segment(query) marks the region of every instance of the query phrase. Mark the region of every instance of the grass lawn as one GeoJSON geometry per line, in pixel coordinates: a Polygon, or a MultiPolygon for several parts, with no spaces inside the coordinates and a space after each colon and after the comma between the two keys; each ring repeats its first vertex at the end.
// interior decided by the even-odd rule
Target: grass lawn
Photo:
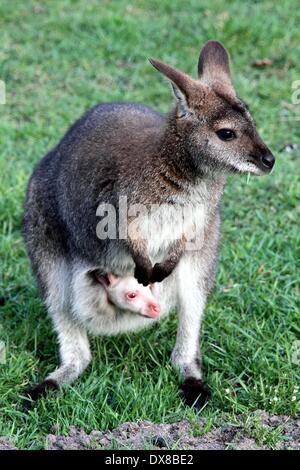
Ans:
{"type": "Polygon", "coordinates": [[[178,378],[171,367],[170,356],[175,339],[176,313],[156,327],[143,333],[111,338],[92,339],[93,364],[78,381],[58,395],[43,400],[26,416],[20,408],[23,390],[53,370],[58,360],[55,336],[31,274],[21,234],[22,207],[27,182],[34,165],[62,136],[67,127],[88,108],[96,103],[123,100],[144,103],[164,112],[170,108],[172,97],[169,87],[147,61],[147,57],[157,57],[195,76],[199,50],[205,41],[212,38],[220,39],[231,52],[234,81],[240,96],[249,104],[263,138],[278,158],[272,176],[258,178],[237,176],[229,178],[223,201],[223,233],[217,282],[207,308],[202,337],[205,377],[213,393],[211,401],[201,413],[213,423],[225,417],[233,421],[236,415],[258,409],[295,416],[300,413],[300,367],[295,362],[295,341],[300,340],[299,289],[300,141],[300,106],[292,103],[292,83],[300,78],[300,8],[297,0],[243,2],[238,0],[191,0],[89,1],[55,0],[51,2],[4,0],[0,6],[0,79],[6,82],[6,105],[0,105],[0,247],[1,264],[0,285],[0,339],[6,345],[6,362],[0,365],[0,436],[11,436],[19,448],[45,449],[47,435],[53,425],[63,434],[71,424],[87,430],[112,428],[125,421],[144,420],[169,422],[185,418],[195,421],[196,413],[185,407],[177,396],[178,378]],[[272,64],[263,68],[253,67],[253,62],[264,58],[272,59],[272,64]],[[290,152],[281,149],[291,142],[299,148],[290,152]]]}

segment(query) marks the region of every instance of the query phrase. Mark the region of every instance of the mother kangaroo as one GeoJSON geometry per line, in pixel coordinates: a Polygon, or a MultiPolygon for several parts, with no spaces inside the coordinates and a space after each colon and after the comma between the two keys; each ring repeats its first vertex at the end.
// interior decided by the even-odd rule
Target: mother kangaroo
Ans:
{"type": "Polygon", "coordinates": [[[199,343],[199,333],[207,296],[213,284],[217,257],[220,226],[219,206],[227,174],[238,173],[269,174],[276,160],[259,136],[247,107],[237,96],[230,79],[229,55],[218,41],[208,41],[201,51],[198,64],[198,79],[194,78],[157,60],[150,60],[151,64],[171,82],[176,104],[168,115],[164,116],[142,105],[125,103],[101,104],[92,108],[70,128],[59,144],[38,163],[29,182],[24,218],[24,233],[30,259],[59,339],[61,365],[28,393],[35,400],[49,388],[57,388],[76,379],[87,367],[91,359],[88,335],[110,335],[146,327],[157,321],[118,309],[108,301],[104,288],[97,280],[96,272],[113,273],[118,276],[133,274],[143,284],[153,283],[153,292],[161,306],[161,319],[174,307],[178,316],[178,329],[172,360],[183,376],[182,395],[188,404],[201,407],[209,392],[202,379],[199,343]]]}

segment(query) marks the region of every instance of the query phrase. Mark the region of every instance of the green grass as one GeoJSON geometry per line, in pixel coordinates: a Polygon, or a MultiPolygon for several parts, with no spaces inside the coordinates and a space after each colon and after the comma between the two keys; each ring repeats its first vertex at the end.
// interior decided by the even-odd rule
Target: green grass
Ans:
{"type": "Polygon", "coordinates": [[[300,368],[293,363],[293,344],[300,336],[299,293],[299,246],[300,180],[299,175],[300,151],[299,125],[300,107],[292,104],[292,82],[299,79],[300,35],[300,12],[297,0],[269,1],[181,0],[107,1],[60,1],[44,2],[3,0],[0,6],[0,79],[6,81],[7,105],[0,105],[0,243],[1,265],[0,296],[8,300],[0,309],[0,339],[6,343],[7,360],[0,368],[0,435],[12,436],[19,448],[45,448],[48,430],[55,424],[63,434],[71,424],[89,430],[111,428],[124,421],[145,419],[160,422],[186,418],[195,420],[195,413],[184,406],[177,396],[178,378],[172,369],[169,359],[176,333],[176,315],[149,331],[111,339],[99,338],[92,341],[93,363],[86,373],[74,384],[54,398],[42,400],[28,416],[22,413],[20,406],[23,389],[41,378],[57,364],[57,349],[51,325],[32,278],[21,235],[22,206],[27,182],[34,165],[61,137],[68,126],[88,108],[98,102],[122,100],[142,102],[164,112],[168,110],[172,100],[169,87],[147,61],[147,57],[157,57],[195,75],[199,49],[206,40],[217,37],[231,51],[234,81],[240,96],[249,103],[261,134],[278,157],[275,169],[271,176],[259,178],[233,177],[229,179],[223,202],[223,234],[217,284],[208,304],[202,338],[205,377],[213,392],[212,400],[202,413],[212,423],[228,412],[230,417],[260,408],[271,412],[300,415],[299,390],[300,368]],[[257,69],[252,66],[253,61],[266,57],[274,61],[270,67],[257,69]],[[287,143],[298,143],[298,150],[291,153],[278,151],[287,143]]]}

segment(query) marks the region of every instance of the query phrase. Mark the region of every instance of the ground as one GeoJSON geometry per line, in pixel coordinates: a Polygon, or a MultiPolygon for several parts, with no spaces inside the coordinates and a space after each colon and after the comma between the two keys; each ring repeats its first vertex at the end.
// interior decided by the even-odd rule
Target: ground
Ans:
{"type": "MultiPolygon", "coordinates": [[[[299,97],[300,13],[297,0],[251,2],[216,0],[192,0],[188,2],[160,0],[110,2],[58,0],[48,3],[3,0],[0,6],[1,45],[0,50],[0,79],[6,83],[6,105],[0,104],[0,252],[1,258],[0,303],[0,434],[18,448],[39,449],[49,446],[48,434],[67,435],[71,426],[89,433],[93,430],[104,432],[128,422],[172,423],[185,420],[192,424],[203,418],[209,423],[201,432],[207,433],[221,421],[236,422],[238,415],[249,416],[257,409],[292,417],[299,416],[300,351],[299,276],[296,266],[299,254],[300,179],[299,175],[300,145],[299,131],[300,113],[299,97]],[[176,314],[148,332],[113,338],[99,338],[92,341],[93,361],[86,373],[74,384],[59,394],[43,400],[28,414],[23,413],[21,405],[24,390],[54,368],[58,361],[55,337],[32,277],[21,234],[22,208],[27,182],[34,165],[62,136],[67,127],[89,107],[99,102],[126,100],[144,103],[165,113],[173,100],[168,85],[147,61],[147,57],[157,57],[195,76],[199,50],[204,41],[214,38],[221,40],[231,52],[234,82],[240,96],[249,104],[263,138],[277,157],[275,169],[269,177],[230,177],[222,204],[223,224],[220,260],[216,286],[208,304],[202,338],[204,376],[212,391],[212,400],[198,415],[183,405],[177,394],[179,378],[173,371],[169,360],[176,334],[176,314]]],[[[254,428],[260,437],[260,445],[275,447],[282,437],[271,439],[254,419],[254,428]]]]}
{"type": "MultiPolygon", "coordinates": [[[[125,422],[113,430],[101,431],[95,430],[89,433],[82,429],[71,426],[67,435],[60,435],[58,427],[54,425],[51,429],[51,433],[46,437],[46,449],[51,450],[116,450],[203,450],[257,450],[261,449],[292,450],[300,450],[300,419],[293,419],[288,416],[271,415],[264,411],[258,411],[233,418],[225,414],[221,420],[213,424],[211,420],[202,417],[191,420],[183,420],[173,423],[167,423],[155,424],[147,421],[131,422],[125,422]]],[[[11,450],[16,449],[12,441],[6,438],[0,438],[0,450],[11,450]]]]}

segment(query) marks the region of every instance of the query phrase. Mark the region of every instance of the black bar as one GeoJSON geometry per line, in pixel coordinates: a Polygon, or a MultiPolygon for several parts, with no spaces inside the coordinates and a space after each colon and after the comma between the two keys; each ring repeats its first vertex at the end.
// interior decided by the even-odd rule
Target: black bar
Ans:
{"type": "Polygon", "coordinates": [[[201,469],[206,470],[206,466],[210,468],[214,465],[222,466],[230,465],[232,470],[235,464],[241,470],[241,463],[249,465],[253,464],[260,465],[265,462],[275,468],[299,463],[299,455],[297,451],[265,451],[261,450],[255,451],[213,451],[209,450],[201,451],[177,450],[167,451],[140,451],[132,450],[121,451],[117,450],[109,451],[104,450],[64,451],[35,451],[17,450],[15,451],[4,451],[0,452],[1,469],[6,464],[10,466],[20,464],[24,469],[27,465],[33,468],[35,464],[41,469],[41,465],[55,467],[54,469],[74,463],[77,467],[81,465],[83,466],[82,470],[86,470],[88,465],[93,464],[93,470],[99,469],[105,467],[142,469],[155,467],[186,466],[186,468],[201,467],[201,469]]]}

